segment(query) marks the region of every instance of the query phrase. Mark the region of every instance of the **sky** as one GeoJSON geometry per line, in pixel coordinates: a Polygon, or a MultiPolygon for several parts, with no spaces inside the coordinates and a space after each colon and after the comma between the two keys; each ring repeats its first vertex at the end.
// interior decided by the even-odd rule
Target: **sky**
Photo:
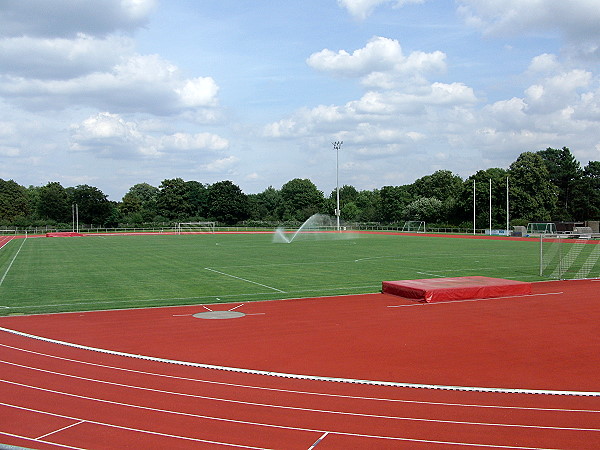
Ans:
{"type": "Polygon", "coordinates": [[[600,10],[597,0],[305,0],[299,1],[239,0],[0,0],[0,178],[38,187],[56,180],[66,187],[86,184],[97,187],[116,202],[137,182],[159,186],[162,180],[177,177],[209,184],[229,179],[249,195],[280,186],[295,178],[308,178],[328,196],[338,183],[372,191],[387,185],[405,185],[443,168],[465,178],[479,170],[508,167],[523,152],[568,146],[582,165],[600,158],[600,10]],[[331,144],[344,141],[338,153],[331,144]]]}

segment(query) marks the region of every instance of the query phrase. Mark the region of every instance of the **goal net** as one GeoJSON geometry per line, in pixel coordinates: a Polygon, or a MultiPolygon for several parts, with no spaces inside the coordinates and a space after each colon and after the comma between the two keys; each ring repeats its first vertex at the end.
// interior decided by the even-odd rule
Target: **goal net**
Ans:
{"type": "Polygon", "coordinates": [[[403,226],[402,231],[405,232],[425,232],[426,230],[424,221],[406,221],[403,226]]]}
{"type": "Polygon", "coordinates": [[[600,278],[600,241],[596,239],[584,238],[579,238],[567,235],[547,235],[542,234],[540,237],[540,276],[553,279],[575,279],[600,278]]]}
{"type": "Polygon", "coordinates": [[[216,222],[181,222],[183,223],[178,223],[176,228],[177,234],[182,234],[189,233],[187,234],[197,233],[214,233],[216,222]]]}
{"type": "Polygon", "coordinates": [[[528,223],[527,228],[527,234],[531,235],[532,234],[557,234],[555,223],[528,223]]]}

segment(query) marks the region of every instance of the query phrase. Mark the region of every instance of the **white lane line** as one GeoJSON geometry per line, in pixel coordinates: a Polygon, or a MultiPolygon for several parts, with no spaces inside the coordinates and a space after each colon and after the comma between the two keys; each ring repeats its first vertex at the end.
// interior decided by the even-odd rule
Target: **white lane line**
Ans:
{"type": "Polygon", "coordinates": [[[20,252],[26,240],[27,239],[24,239],[21,244],[18,250],[12,259],[10,263],[5,272],[0,280],[0,285],[1,287],[7,275],[13,264],[20,252]]]}
{"type": "Polygon", "coordinates": [[[227,311],[232,311],[244,305],[244,303],[241,304],[230,309],[227,311]]]}
{"type": "MultiPolygon", "coordinates": [[[[359,413],[343,411],[328,410],[252,402],[176,392],[143,387],[66,374],[4,361],[0,362],[19,367],[46,373],[95,383],[121,387],[155,393],[220,402],[259,407],[324,414],[392,420],[467,425],[498,427],[542,429],[576,431],[600,431],[600,429],[522,424],[516,424],[492,422],[478,422],[403,416],[395,416],[376,414],[359,413]]],[[[24,384],[4,379],[0,380],[14,385],[47,391],[77,398],[81,398],[101,402],[105,402],[145,409],[145,406],[122,403],[64,392],[51,390],[41,387],[24,384]]],[[[172,410],[163,411],[174,414],[185,414],[172,410]]]]}
{"type": "Polygon", "coordinates": [[[172,375],[137,370],[77,360],[43,353],[4,344],[0,344],[0,346],[23,352],[68,362],[86,365],[119,371],[171,379],[223,386],[277,392],[325,397],[388,402],[455,407],[478,408],[505,409],[523,410],[544,411],[588,413],[600,413],[600,410],[529,407],[462,403],[439,402],[374,397],[358,396],[317,392],[273,388],[260,386],[231,383],[172,375]]]}
{"type": "Polygon", "coordinates": [[[318,440],[312,445],[311,446],[308,450],[312,450],[326,437],[329,433],[330,432],[325,432],[324,434],[320,436],[318,440]]]}
{"type": "Polygon", "coordinates": [[[67,426],[63,427],[59,429],[45,434],[34,439],[37,440],[41,440],[49,436],[59,432],[70,428],[85,422],[84,420],[81,420],[77,422],[67,426]]]}
{"type": "MultiPolygon", "coordinates": [[[[152,431],[135,428],[116,425],[104,422],[83,419],[41,410],[0,402],[0,406],[4,406],[21,410],[43,414],[56,417],[79,421],[80,420],[91,424],[124,430],[148,434],[159,436],[185,440],[204,443],[241,448],[261,450],[268,450],[261,447],[254,447],[222,442],[213,441],[195,438],[152,431]]],[[[52,441],[39,441],[45,443],[54,444],[52,441]]],[[[1,431],[0,434],[4,434],[1,431]]]]}
{"type": "MultiPolygon", "coordinates": [[[[38,443],[43,443],[50,444],[53,446],[75,450],[88,450],[80,447],[75,447],[63,444],[55,443],[57,442],[44,441],[37,439],[25,436],[15,434],[4,431],[0,431],[0,435],[20,439],[26,441],[30,441],[38,443]]],[[[18,449],[22,447],[14,447],[18,449]]],[[[11,446],[7,448],[12,448],[11,446]]]]}
{"type": "Polygon", "coordinates": [[[246,279],[222,272],[210,268],[206,268],[204,269],[221,275],[222,275],[236,279],[263,287],[282,293],[286,293],[285,291],[260,283],[246,279]]]}
{"type": "Polygon", "coordinates": [[[117,351],[94,347],[38,336],[11,329],[0,327],[1,331],[50,343],[62,345],[69,347],[112,355],[163,363],[194,367],[206,369],[222,370],[240,373],[273,377],[341,383],[358,384],[404,388],[446,390],[472,392],[548,395],[583,396],[600,397],[600,392],[594,391],[551,390],[541,389],[511,388],[441,385],[387,381],[368,380],[287,373],[281,372],[251,369],[168,359],[117,351]]]}

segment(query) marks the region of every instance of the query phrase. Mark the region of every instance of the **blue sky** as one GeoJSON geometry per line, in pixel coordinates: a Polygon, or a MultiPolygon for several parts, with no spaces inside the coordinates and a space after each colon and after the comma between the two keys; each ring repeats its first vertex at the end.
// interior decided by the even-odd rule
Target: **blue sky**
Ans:
{"type": "Polygon", "coordinates": [[[0,2],[0,177],[36,187],[56,180],[67,186],[90,183],[117,201],[136,183],[147,182],[157,187],[163,179],[176,177],[208,183],[230,179],[247,193],[258,193],[270,186],[278,188],[293,178],[309,178],[328,195],[335,187],[336,158],[331,142],[344,140],[340,156],[340,182],[363,190],[405,184],[444,168],[464,177],[490,167],[507,167],[521,152],[568,146],[582,163],[600,159],[600,37],[598,0],[503,0],[314,0],[274,2],[263,0],[110,0],[82,2],[71,0],[30,0],[21,2],[0,2]]]}

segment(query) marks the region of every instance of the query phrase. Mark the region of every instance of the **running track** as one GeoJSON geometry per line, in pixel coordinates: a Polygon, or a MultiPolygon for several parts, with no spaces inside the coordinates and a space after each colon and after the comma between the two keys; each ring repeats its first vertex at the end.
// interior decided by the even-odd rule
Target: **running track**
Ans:
{"type": "Polygon", "coordinates": [[[424,389],[282,377],[195,367],[97,352],[0,331],[0,442],[31,448],[221,448],[225,447],[305,449],[350,448],[455,448],[459,446],[491,448],[600,448],[600,380],[597,375],[600,359],[600,340],[597,333],[600,316],[599,281],[536,283],[533,296],[422,305],[384,294],[206,306],[216,310],[236,310],[247,315],[236,319],[204,320],[192,315],[207,310],[202,306],[77,313],[0,318],[0,327],[50,339],[124,353],[223,366],[325,377],[489,388],[545,390],[547,394],[482,392],[447,389],[424,389]],[[580,395],[549,395],[558,391],[581,391],[580,395]]]}

